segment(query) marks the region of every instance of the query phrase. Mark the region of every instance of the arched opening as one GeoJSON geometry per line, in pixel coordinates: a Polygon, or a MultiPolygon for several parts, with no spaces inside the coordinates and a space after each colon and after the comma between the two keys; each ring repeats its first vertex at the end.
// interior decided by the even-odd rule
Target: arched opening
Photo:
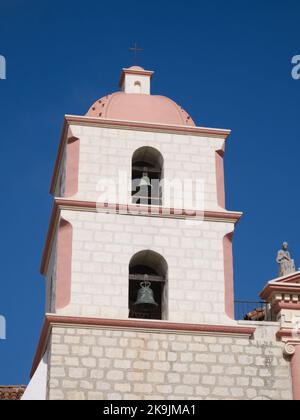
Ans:
{"type": "Polygon", "coordinates": [[[141,83],[142,82],[136,81],[134,84],[134,93],[141,93],[142,88],[141,83]]]}
{"type": "Polygon", "coordinates": [[[160,254],[147,250],[146,251],[142,251],[134,255],[130,262],[129,269],[129,318],[166,320],[168,315],[168,298],[167,294],[168,290],[167,286],[168,266],[166,261],[160,254]],[[146,293],[145,290],[145,282],[146,284],[146,293]]]}
{"type": "Polygon", "coordinates": [[[155,205],[162,206],[162,191],[163,169],[164,160],[162,155],[157,149],[150,147],[143,147],[135,151],[132,160],[132,199],[134,204],[155,205]]]}

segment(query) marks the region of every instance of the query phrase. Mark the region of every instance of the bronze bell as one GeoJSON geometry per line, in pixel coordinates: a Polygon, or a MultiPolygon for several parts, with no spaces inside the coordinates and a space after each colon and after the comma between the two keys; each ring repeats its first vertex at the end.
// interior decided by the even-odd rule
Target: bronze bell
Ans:
{"type": "Polygon", "coordinates": [[[158,306],[158,305],[155,301],[154,297],[154,293],[152,289],[151,288],[151,283],[147,280],[148,276],[145,276],[145,280],[141,283],[140,284],[141,288],[138,292],[137,300],[134,304],[134,306],[138,307],[142,310],[150,309],[154,306],[158,306]]]}
{"type": "Polygon", "coordinates": [[[148,169],[146,168],[144,168],[143,175],[138,186],[141,188],[145,187],[149,188],[150,186],[152,189],[151,181],[148,174],[148,169]]]}

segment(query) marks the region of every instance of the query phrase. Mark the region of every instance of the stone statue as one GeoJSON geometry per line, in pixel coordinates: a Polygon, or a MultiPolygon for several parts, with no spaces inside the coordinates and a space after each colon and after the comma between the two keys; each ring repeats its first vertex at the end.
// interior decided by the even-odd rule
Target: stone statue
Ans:
{"type": "Polygon", "coordinates": [[[277,260],[276,260],[279,265],[279,277],[282,277],[292,273],[296,272],[294,260],[292,259],[288,250],[288,243],[287,242],[283,243],[282,248],[278,253],[277,260]]]}

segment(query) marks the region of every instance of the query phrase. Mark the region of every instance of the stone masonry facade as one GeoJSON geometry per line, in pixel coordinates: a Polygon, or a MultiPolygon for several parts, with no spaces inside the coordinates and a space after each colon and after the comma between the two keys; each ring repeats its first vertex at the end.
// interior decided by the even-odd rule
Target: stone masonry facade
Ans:
{"type": "Polygon", "coordinates": [[[53,327],[49,346],[51,346],[48,375],[48,399],[53,400],[186,400],[204,400],[208,399],[223,400],[253,400],[257,399],[292,400],[292,393],[289,361],[284,359],[282,351],[282,343],[275,341],[274,336],[278,327],[276,324],[256,326],[257,330],[253,339],[230,336],[204,335],[193,333],[115,329],[53,327]]]}

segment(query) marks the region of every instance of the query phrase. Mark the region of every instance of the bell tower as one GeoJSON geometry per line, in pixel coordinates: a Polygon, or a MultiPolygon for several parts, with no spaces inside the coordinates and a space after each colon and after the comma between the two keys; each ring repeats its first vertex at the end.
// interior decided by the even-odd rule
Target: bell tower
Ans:
{"type": "Polygon", "coordinates": [[[216,351],[224,345],[240,340],[247,344],[256,329],[234,321],[232,241],[235,226],[242,214],[225,208],[224,173],[223,162],[226,142],[231,130],[198,127],[186,111],[169,98],[150,94],[153,73],[137,66],[121,71],[120,91],[97,100],[85,116],[66,115],[51,188],[55,200],[41,268],[47,283],[47,313],[43,331],[32,371],[33,379],[38,375],[41,363],[45,363],[48,379],[45,399],[168,399],[218,395],[202,382],[202,373],[208,371],[207,363],[223,364],[223,359],[210,354],[212,343],[219,342],[216,351]]]}
{"type": "Polygon", "coordinates": [[[120,86],[122,91],[97,100],[85,117],[66,116],[62,139],[52,184],[52,191],[55,201],[52,221],[42,266],[48,285],[47,304],[48,312],[66,316],[122,320],[133,318],[147,318],[171,322],[202,323],[233,323],[233,292],[231,240],[235,224],[242,214],[225,210],[223,163],[225,143],[230,131],[196,127],[192,119],[181,107],[167,97],[150,95],[150,83],[153,73],[138,67],[122,70],[120,86]],[[143,312],[136,302],[138,297],[153,300],[143,312]],[[137,94],[136,85],[141,88],[137,94]]]}
{"type": "Polygon", "coordinates": [[[136,66],[122,71],[120,84],[122,91],[97,100],[85,117],[66,116],[61,143],[53,179],[54,210],[41,270],[47,279],[47,311],[56,315],[121,320],[144,318],[171,322],[202,323],[233,323],[232,236],[235,224],[242,214],[225,210],[223,162],[225,142],[231,131],[196,127],[192,119],[183,109],[170,99],[150,94],[150,83],[153,73],[136,66]],[[152,305],[137,305],[138,296],[153,301],[152,305]],[[141,88],[137,94],[136,85],[141,88]]]}

